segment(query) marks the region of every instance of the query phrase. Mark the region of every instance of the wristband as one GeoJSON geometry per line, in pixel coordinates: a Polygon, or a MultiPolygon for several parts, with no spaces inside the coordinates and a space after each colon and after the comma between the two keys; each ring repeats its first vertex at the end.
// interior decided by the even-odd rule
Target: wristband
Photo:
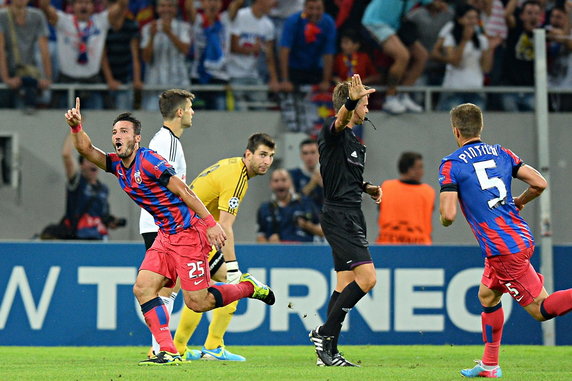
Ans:
{"type": "Polygon", "coordinates": [[[371,183],[366,181],[366,182],[363,183],[362,187],[362,191],[365,192],[366,192],[366,189],[368,185],[371,185],[371,183]]]}
{"type": "Polygon", "coordinates": [[[76,133],[80,132],[82,130],[82,126],[81,123],[77,125],[72,127],[73,126],[70,126],[71,132],[75,134],[76,133]]]}
{"type": "Polygon", "coordinates": [[[232,260],[230,261],[226,261],[227,272],[238,272],[239,270],[239,268],[237,260],[232,260]]]}
{"type": "Polygon", "coordinates": [[[210,228],[216,226],[216,222],[212,214],[209,214],[207,217],[203,218],[202,219],[208,228],[210,228]]]}
{"type": "Polygon", "coordinates": [[[359,101],[359,99],[357,100],[352,100],[348,97],[345,102],[344,107],[349,111],[353,111],[356,107],[359,101]]]}

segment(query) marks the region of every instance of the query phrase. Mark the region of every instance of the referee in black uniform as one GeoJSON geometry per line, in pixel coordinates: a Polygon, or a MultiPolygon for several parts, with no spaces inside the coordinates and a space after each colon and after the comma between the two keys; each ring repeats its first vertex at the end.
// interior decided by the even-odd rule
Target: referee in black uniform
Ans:
{"type": "Polygon", "coordinates": [[[332,366],[357,366],[344,358],[337,350],[337,342],[343,322],[348,311],[368,292],[376,285],[376,274],[366,238],[366,224],[361,208],[362,192],[369,194],[376,203],[381,203],[381,188],[363,181],[366,147],[360,143],[354,134],[352,128],[363,123],[368,112],[368,96],[376,90],[366,88],[362,83],[359,75],[354,74],[351,80],[340,83],[335,87],[333,95],[333,105],[338,114],[326,121],[319,135],[318,141],[320,156],[320,170],[323,180],[325,198],[321,216],[321,225],[326,238],[332,248],[334,266],[337,276],[337,283],[328,305],[328,317],[325,323],[310,332],[310,339],[314,344],[318,358],[317,365],[332,366]]]}

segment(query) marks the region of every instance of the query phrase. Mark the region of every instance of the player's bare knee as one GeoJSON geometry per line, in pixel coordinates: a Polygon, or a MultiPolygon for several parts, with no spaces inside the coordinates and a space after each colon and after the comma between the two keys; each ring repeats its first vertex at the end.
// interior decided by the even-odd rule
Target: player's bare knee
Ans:
{"type": "Polygon", "coordinates": [[[363,279],[358,282],[357,282],[360,288],[366,293],[373,289],[376,284],[376,278],[374,277],[368,277],[364,279],[363,279]]]}
{"type": "Polygon", "coordinates": [[[188,298],[186,299],[185,300],[185,305],[190,309],[195,312],[203,312],[203,309],[200,303],[199,303],[194,300],[188,298]]]}
{"type": "Polygon", "coordinates": [[[133,287],[133,293],[137,300],[139,300],[145,296],[145,288],[140,285],[140,284],[136,282],[133,287]]]}
{"type": "Polygon", "coordinates": [[[478,297],[480,302],[482,306],[487,307],[493,307],[497,305],[500,301],[500,297],[499,297],[493,293],[480,290],[478,294],[478,297]]]}

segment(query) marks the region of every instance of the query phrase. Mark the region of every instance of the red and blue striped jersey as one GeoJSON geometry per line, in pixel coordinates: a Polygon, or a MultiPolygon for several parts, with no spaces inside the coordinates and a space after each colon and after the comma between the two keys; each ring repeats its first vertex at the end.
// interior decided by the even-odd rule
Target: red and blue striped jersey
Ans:
{"type": "Polygon", "coordinates": [[[116,153],[107,153],[107,171],[113,174],[118,178],[119,184],[126,193],[141,207],[150,213],[161,230],[167,234],[174,234],[192,226],[191,220],[194,218],[195,214],[184,202],[181,198],[170,191],[167,187],[170,177],[175,175],[175,171],[171,164],[156,152],[147,148],[139,148],[136,154],[135,159],[130,167],[126,168],[116,153]]]}
{"type": "Polygon", "coordinates": [[[534,245],[534,238],[528,225],[515,206],[511,191],[511,182],[518,170],[524,164],[522,160],[510,150],[499,145],[491,145],[478,141],[465,145],[443,159],[439,171],[439,180],[441,188],[441,192],[454,191],[458,192],[459,201],[463,212],[483,252],[483,256],[505,255],[519,252],[534,245]]]}

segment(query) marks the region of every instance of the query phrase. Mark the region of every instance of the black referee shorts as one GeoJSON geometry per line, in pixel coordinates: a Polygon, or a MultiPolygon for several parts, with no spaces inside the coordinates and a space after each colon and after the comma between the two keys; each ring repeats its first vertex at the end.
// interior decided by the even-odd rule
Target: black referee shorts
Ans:
{"type": "Polygon", "coordinates": [[[349,208],[335,207],[324,205],[321,215],[321,226],[326,238],[332,249],[335,271],[349,271],[359,265],[373,262],[370,254],[366,237],[367,232],[365,219],[362,211],[358,208],[349,208]]]}

